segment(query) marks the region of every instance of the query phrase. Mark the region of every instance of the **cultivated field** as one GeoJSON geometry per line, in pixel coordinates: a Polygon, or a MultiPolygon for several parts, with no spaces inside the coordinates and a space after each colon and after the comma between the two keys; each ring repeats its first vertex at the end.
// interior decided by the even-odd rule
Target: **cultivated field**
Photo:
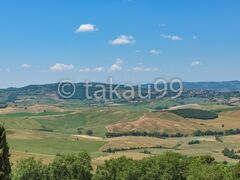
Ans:
{"type": "Polygon", "coordinates": [[[21,158],[34,156],[46,163],[50,162],[56,154],[65,154],[78,153],[82,151],[89,152],[94,159],[93,164],[98,164],[109,158],[116,157],[123,155],[137,159],[156,154],[160,154],[167,151],[174,151],[190,156],[194,155],[207,154],[211,155],[219,161],[223,161],[236,162],[236,161],[223,156],[221,152],[225,147],[232,148],[235,150],[240,150],[240,135],[221,137],[222,142],[216,141],[216,137],[191,137],[192,133],[197,130],[207,131],[205,130],[219,131],[240,128],[240,110],[236,107],[206,103],[197,99],[192,100],[186,99],[192,104],[181,105],[177,102],[172,102],[168,100],[164,100],[134,104],[122,104],[121,106],[87,105],[81,104],[74,102],[68,103],[64,102],[56,104],[32,104],[28,106],[19,104],[16,108],[14,105],[0,110],[0,122],[7,128],[7,135],[11,153],[11,161],[14,163],[21,158]],[[189,108],[220,111],[218,118],[211,120],[192,119],[180,117],[168,110],[152,111],[153,108],[163,103],[168,104],[171,110],[176,109],[189,108]],[[105,138],[105,132],[126,132],[128,131],[143,131],[150,132],[157,131],[171,134],[178,132],[191,135],[190,137],[168,138],[164,139],[149,137],[127,137],[105,138]],[[102,152],[110,148],[123,149],[114,153],[110,153],[102,152]],[[199,140],[201,144],[190,145],[187,143],[192,140],[199,140]],[[144,154],[143,150],[148,150],[151,154],[144,154]],[[92,135],[87,135],[88,130],[93,131],[92,135]]]}

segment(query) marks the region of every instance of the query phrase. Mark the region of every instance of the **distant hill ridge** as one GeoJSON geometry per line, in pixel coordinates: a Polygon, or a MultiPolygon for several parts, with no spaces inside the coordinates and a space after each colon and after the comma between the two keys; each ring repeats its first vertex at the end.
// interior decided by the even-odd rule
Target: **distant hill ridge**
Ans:
{"type": "MultiPolygon", "coordinates": [[[[29,96],[33,98],[35,97],[52,96],[57,96],[58,83],[51,83],[53,84],[35,85],[31,85],[19,88],[13,88],[13,87],[5,89],[0,89],[0,103],[8,102],[12,102],[17,101],[18,97],[25,96],[29,96]]],[[[240,81],[224,81],[220,82],[185,82],[183,83],[184,87],[184,90],[209,90],[225,92],[232,91],[240,91],[240,81]]],[[[75,84],[76,88],[76,95],[71,98],[75,99],[84,99],[85,95],[85,90],[84,83],[77,83],[75,84]]],[[[105,85],[108,89],[109,85],[110,84],[100,83],[91,83],[94,91],[94,89],[96,85],[100,84],[105,85]]],[[[144,84],[143,87],[147,87],[148,84],[144,84]]],[[[122,84],[119,89],[124,88],[122,84]]]]}

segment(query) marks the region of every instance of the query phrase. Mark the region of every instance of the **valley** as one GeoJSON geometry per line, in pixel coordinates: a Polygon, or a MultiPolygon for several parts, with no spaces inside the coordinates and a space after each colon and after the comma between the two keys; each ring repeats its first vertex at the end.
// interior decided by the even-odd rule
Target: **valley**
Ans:
{"type": "Polygon", "coordinates": [[[207,154],[213,156],[218,162],[227,161],[234,164],[237,160],[228,158],[222,154],[222,150],[226,147],[236,151],[240,150],[240,134],[235,134],[216,136],[212,135],[202,136],[196,136],[192,135],[198,130],[202,132],[223,132],[232,129],[240,129],[240,106],[223,103],[215,102],[210,99],[198,97],[188,97],[174,100],[167,98],[159,100],[152,100],[135,103],[120,102],[117,106],[111,104],[95,103],[91,104],[75,100],[48,100],[48,103],[41,101],[36,102],[32,101],[28,101],[9,103],[7,107],[0,109],[0,123],[6,127],[8,140],[11,153],[11,161],[14,165],[19,159],[32,156],[46,163],[50,163],[56,154],[73,154],[81,152],[88,152],[93,159],[93,164],[98,164],[113,157],[118,157],[122,155],[136,159],[159,154],[170,151],[180,153],[188,156],[205,155],[207,154]],[[218,116],[208,119],[190,118],[176,114],[176,110],[186,112],[202,113],[207,114],[214,112],[218,116]],[[131,135],[116,137],[107,137],[105,133],[125,133],[127,132],[142,132],[149,133],[150,136],[135,135],[131,135]],[[156,132],[166,135],[160,138],[151,135],[156,132]],[[189,144],[190,141],[199,141],[199,144],[189,144]],[[161,106],[167,106],[167,108],[158,108],[161,106]]]}

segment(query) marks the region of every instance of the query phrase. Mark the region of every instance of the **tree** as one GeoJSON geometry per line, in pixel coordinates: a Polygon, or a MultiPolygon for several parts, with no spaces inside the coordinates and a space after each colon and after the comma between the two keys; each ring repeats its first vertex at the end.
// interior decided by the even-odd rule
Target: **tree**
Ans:
{"type": "Polygon", "coordinates": [[[93,135],[93,131],[91,130],[87,130],[86,134],[87,132],[87,135],[92,136],[93,135]]]}
{"type": "Polygon", "coordinates": [[[11,172],[11,165],[9,160],[9,156],[10,157],[8,144],[6,138],[6,131],[4,127],[2,126],[0,126],[0,179],[2,180],[6,180],[10,178],[9,176],[11,172]]]}
{"type": "Polygon", "coordinates": [[[214,180],[233,180],[235,179],[233,174],[228,166],[221,164],[214,163],[208,164],[204,164],[204,163],[199,161],[198,163],[195,162],[190,165],[188,173],[187,180],[207,180],[205,179],[214,180]]]}
{"type": "Polygon", "coordinates": [[[103,165],[99,166],[98,167],[96,172],[93,178],[93,180],[136,180],[137,177],[139,177],[137,165],[136,167],[136,161],[132,160],[123,156],[122,157],[106,161],[103,165]]]}
{"type": "Polygon", "coordinates": [[[71,179],[82,180],[91,180],[92,176],[91,171],[92,171],[91,160],[90,156],[86,153],[81,153],[77,155],[60,155],[56,157],[50,165],[51,179],[58,180],[67,180],[71,179]]]}
{"type": "Polygon", "coordinates": [[[16,166],[14,170],[13,176],[13,180],[46,180],[50,179],[50,175],[49,172],[48,167],[44,165],[39,161],[37,161],[33,158],[29,158],[25,159],[18,161],[16,166]]]}
{"type": "Polygon", "coordinates": [[[136,161],[123,157],[113,159],[106,161],[104,165],[99,166],[94,176],[93,180],[186,180],[186,173],[188,165],[188,161],[187,157],[181,155],[176,153],[171,153],[169,152],[159,156],[154,156],[140,160],[136,161]]]}
{"type": "Polygon", "coordinates": [[[82,132],[83,128],[79,128],[81,127],[77,128],[77,132],[78,134],[82,134],[82,132]]]}
{"type": "Polygon", "coordinates": [[[186,173],[188,165],[188,158],[177,153],[169,152],[167,152],[162,155],[158,156],[154,156],[149,158],[146,158],[139,162],[137,166],[140,172],[139,174],[140,178],[139,179],[153,180],[157,179],[166,180],[185,180],[186,178],[186,173]]]}

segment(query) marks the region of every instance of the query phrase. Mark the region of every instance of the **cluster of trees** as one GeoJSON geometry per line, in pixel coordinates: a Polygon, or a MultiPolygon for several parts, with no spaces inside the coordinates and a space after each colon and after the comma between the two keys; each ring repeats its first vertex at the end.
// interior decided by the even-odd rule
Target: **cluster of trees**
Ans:
{"type": "Polygon", "coordinates": [[[136,131],[132,131],[128,132],[108,132],[105,134],[108,138],[124,136],[144,136],[160,138],[177,137],[179,137],[188,136],[181,133],[171,134],[170,134],[158,132],[157,131],[153,132],[136,131]]]}
{"type": "Polygon", "coordinates": [[[224,134],[227,135],[233,135],[240,134],[240,129],[236,128],[238,129],[235,129],[225,130],[224,134]]]}
{"type": "Polygon", "coordinates": [[[240,178],[240,163],[236,165],[229,165],[225,163],[216,163],[213,157],[207,156],[187,157],[176,153],[168,152],[162,155],[153,156],[139,160],[135,160],[124,157],[113,159],[106,161],[97,167],[96,171],[93,170],[90,157],[84,153],[77,155],[65,155],[57,156],[51,164],[47,165],[42,164],[40,161],[37,161],[32,158],[26,159],[19,161],[13,171],[12,180],[68,180],[72,179],[81,180],[167,180],[203,180],[207,179],[212,180],[236,180],[240,178]]]}
{"type": "Polygon", "coordinates": [[[222,150],[223,155],[232,159],[240,159],[240,155],[237,155],[232,148],[231,150],[227,148],[224,148],[223,152],[222,150]]]}
{"type": "Polygon", "coordinates": [[[200,144],[200,141],[198,140],[193,140],[187,143],[190,145],[196,144],[200,144]]]}
{"type": "Polygon", "coordinates": [[[89,155],[86,153],[81,153],[77,155],[60,155],[56,156],[52,163],[48,164],[50,165],[45,165],[41,162],[31,158],[24,159],[19,161],[13,171],[12,175],[12,179],[15,180],[66,180],[70,179],[83,180],[91,180],[93,176],[92,173],[91,159],[89,155]]]}
{"type": "Polygon", "coordinates": [[[112,153],[119,152],[120,151],[135,150],[139,149],[143,149],[150,148],[148,149],[161,148],[165,148],[160,145],[157,146],[147,147],[135,147],[121,148],[108,148],[104,150],[103,151],[103,152],[112,153]]]}
{"type": "Polygon", "coordinates": [[[178,110],[174,110],[170,111],[182,117],[186,118],[201,119],[206,120],[218,118],[218,114],[215,112],[203,110],[197,109],[176,109],[178,110]]]}
{"type": "Polygon", "coordinates": [[[224,134],[224,132],[222,131],[213,131],[209,130],[205,131],[198,130],[193,132],[193,136],[223,136],[224,134]]]}
{"type": "Polygon", "coordinates": [[[0,103],[0,109],[3,109],[7,107],[9,105],[0,103]]]}
{"type": "MultiPolygon", "coordinates": [[[[83,133],[84,128],[77,128],[77,132],[79,135],[83,133]]],[[[94,135],[93,134],[93,131],[89,129],[87,131],[86,129],[86,134],[90,136],[94,135]]]]}
{"type": "MultiPolygon", "coordinates": [[[[106,132],[105,135],[108,138],[126,136],[144,136],[160,138],[180,137],[185,137],[189,136],[187,134],[183,134],[178,132],[176,134],[172,134],[162,133],[157,131],[153,132],[137,131],[130,131],[128,132],[106,132]]],[[[193,132],[192,136],[224,136],[240,134],[240,129],[228,129],[230,130],[220,131],[215,131],[209,130],[205,131],[197,130],[193,132]]]]}
{"type": "Polygon", "coordinates": [[[239,172],[240,168],[240,164],[233,166],[215,162],[213,157],[207,156],[202,156],[190,158],[174,153],[165,153],[164,155],[154,156],[140,160],[136,161],[123,157],[106,161],[103,165],[98,167],[93,179],[96,180],[159,180],[207,180],[205,179],[214,180],[234,180],[240,178],[239,172]]]}
{"type": "Polygon", "coordinates": [[[219,131],[213,131],[209,130],[205,131],[198,130],[193,133],[193,136],[222,136],[226,135],[224,136],[233,135],[240,134],[240,129],[229,129],[231,130],[219,131]]]}

